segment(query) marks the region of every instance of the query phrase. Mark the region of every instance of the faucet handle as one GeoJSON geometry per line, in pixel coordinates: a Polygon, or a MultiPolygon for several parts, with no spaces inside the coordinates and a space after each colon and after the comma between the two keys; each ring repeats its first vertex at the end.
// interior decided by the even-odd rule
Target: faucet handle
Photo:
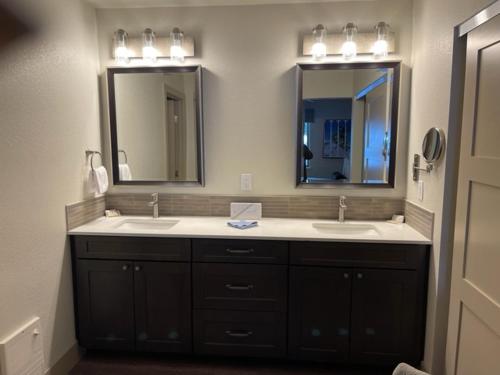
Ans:
{"type": "Polygon", "coordinates": [[[342,207],[346,206],[346,198],[347,200],[346,196],[343,195],[339,197],[339,202],[340,206],[344,206],[342,207]]]}
{"type": "Polygon", "coordinates": [[[159,193],[157,191],[156,193],[152,193],[152,195],[151,195],[153,200],[156,201],[158,201],[159,197],[159,193]]]}

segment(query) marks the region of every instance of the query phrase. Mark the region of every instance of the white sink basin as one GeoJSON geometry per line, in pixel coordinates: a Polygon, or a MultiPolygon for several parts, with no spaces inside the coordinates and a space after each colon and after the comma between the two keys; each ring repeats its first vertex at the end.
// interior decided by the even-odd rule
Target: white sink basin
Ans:
{"type": "Polygon", "coordinates": [[[171,228],[176,225],[180,221],[176,220],[152,219],[126,219],[116,226],[117,229],[128,230],[167,230],[171,228]]]}
{"type": "Polygon", "coordinates": [[[312,225],[317,231],[321,233],[337,235],[370,236],[379,236],[380,234],[374,225],[369,224],[347,223],[313,223],[312,225]]]}

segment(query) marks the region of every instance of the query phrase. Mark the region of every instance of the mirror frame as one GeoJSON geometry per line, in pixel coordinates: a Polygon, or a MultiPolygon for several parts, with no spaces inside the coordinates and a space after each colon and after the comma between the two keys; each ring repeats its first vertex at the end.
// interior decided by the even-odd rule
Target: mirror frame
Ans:
{"type": "Polygon", "coordinates": [[[160,185],[183,186],[204,186],[205,182],[204,169],[204,150],[203,127],[203,104],[202,65],[195,65],[193,66],[176,66],[154,67],[134,67],[130,68],[126,67],[115,67],[107,69],[108,106],[109,110],[109,120],[111,147],[111,154],[113,181],[114,185],[160,185]],[[155,180],[139,180],[121,181],[119,178],[119,159],[117,133],[116,108],[115,91],[115,81],[114,77],[116,74],[139,73],[189,73],[192,72],[196,73],[195,86],[196,84],[196,124],[197,146],[197,166],[198,168],[196,181],[177,181],[155,180]]]}
{"type": "Polygon", "coordinates": [[[333,188],[350,187],[373,188],[395,188],[396,159],[397,139],[398,121],[401,62],[397,62],[382,62],[338,63],[319,63],[315,64],[299,63],[296,66],[296,77],[297,135],[296,168],[296,187],[307,188],[333,188]],[[392,99],[391,108],[391,132],[390,158],[388,179],[388,183],[376,183],[372,184],[358,183],[304,183],[301,181],[302,173],[302,148],[303,120],[302,116],[303,112],[303,101],[302,97],[303,85],[303,70],[342,70],[365,69],[375,69],[377,68],[391,68],[394,70],[392,99]]]}
{"type": "Polygon", "coordinates": [[[443,129],[441,128],[435,127],[431,127],[425,134],[424,138],[422,142],[422,155],[424,159],[427,164],[433,164],[440,160],[441,157],[443,153],[445,146],[445,134],[443,129]],[[431,131],[435,131],[438,135],[438,139],[439,145],[437,156],[433,159],[427,159],[425,155],[425,147],[427,137],[430,135],[431,131]]]}

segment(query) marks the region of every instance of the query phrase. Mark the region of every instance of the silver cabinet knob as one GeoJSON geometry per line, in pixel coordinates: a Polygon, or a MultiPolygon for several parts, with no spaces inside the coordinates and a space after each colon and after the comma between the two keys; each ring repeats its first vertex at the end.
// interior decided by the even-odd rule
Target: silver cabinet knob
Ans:
{"type": "Polygon", "coordinates": [[[140,266],[136,266],[134,267],[135,271],[140,271],[141,269],[141,267],[140,266]]]}
{"type": "Polygon", "coordinates": [[[122,268],[123,271],[127,271],[128,269],[128,265],[123,265],[122,268]]]}
{"type": "Polygon", "coordinates": [[[349,273],[344,273],[344,275],[343,275],[345,279],[348,279],[349,277],[349,273]]]}
{"type": "Polygon", "coordinates": [[[357,276],[358,279],[362,279],[363,278],[363,274],[362,273],[358,273],[357,276]]]}

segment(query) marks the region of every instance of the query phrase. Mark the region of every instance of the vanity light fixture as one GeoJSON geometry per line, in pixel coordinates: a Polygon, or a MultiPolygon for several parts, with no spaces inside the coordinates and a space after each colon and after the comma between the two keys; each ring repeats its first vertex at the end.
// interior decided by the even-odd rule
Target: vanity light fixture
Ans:
{"type": "Polygon", "coordinates": [[[319,61],[326,57],[327,53],[326,40],[327,30],[322,24],[318,24],[312,31],[313,37],[313,43],[311,51],[312,53],[313,59],[319,61]]]}
{"type": "Polygon", "coordinates": [[[388,43],[389,31],[390,27],[387,23],[383,22],[379,22],[375,27],[376,39],[372,49],[373,55],[375,58],[386,57],[388,54],[389,45],[388,43]]]}
{"type": "Polygon", "coordinates": [[[129,60],[129,52],[127,46],[128,35],[126,31],[122,29],[118,29],[114,34],[114,50],[115,62],[121,65],[128,64],[129,60]]]}
{"type": "Polygon", "coordinates": [[[157,51],[155,47],[156,38],[155,34],[151,28],[146,28],[143,32],[142,37],[143,41],[142,54],[144,62],[150,64],[154,64],[157,60],[157,51]]]}
{"type": "Polygon", "coordinates": [[[353,58],[357,56],[357,45],[355,40],[357,32],[357,26],[353,23],[348,23],[343,29],[344,38],[344,42],[341,49],[341,52],[344,58],[344,59],[348,60],[353,58]]]}
{"type": "Polygon", "coordinates": [[[170,56],[171,60],[180,63],[184,62],[185,53],[183,48],[184,34],[179,28],[175,27],[170,34],[170,43],[171,41],[170,50],[170,56]]]}

